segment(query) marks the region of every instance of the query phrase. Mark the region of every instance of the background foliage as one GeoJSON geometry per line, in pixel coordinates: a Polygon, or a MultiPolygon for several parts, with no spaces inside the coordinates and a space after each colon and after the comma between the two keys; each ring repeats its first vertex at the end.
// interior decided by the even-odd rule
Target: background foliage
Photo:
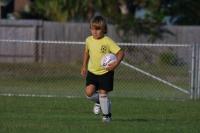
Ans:
{"type": "Polygon", "coordinates": [[[47,20],[52,21],[66,22],[67,21],[83,22],[87,22],[95,15],[100,14],[106,17],[109,23],[116,25],[118,28],[119,35],[121,33],[122,40],[126,41],[130,41],[130,36],[135,35],[139,36],[144,35],[148,38],[150,42],[154,42],[157,38],[162,39],[162,33],[167,33],[172,34],[163,27],[163,26],[167,24],[190,25],[200,25],[200,15],[198,11],[200,7],[200,1],[180,0],[116,0],[80,0],[52,0],[48,1],[40,0],[34,0],[30,7],[30,11],[26,11],[21,13],[21,18],[30,18],[47,20]]]}

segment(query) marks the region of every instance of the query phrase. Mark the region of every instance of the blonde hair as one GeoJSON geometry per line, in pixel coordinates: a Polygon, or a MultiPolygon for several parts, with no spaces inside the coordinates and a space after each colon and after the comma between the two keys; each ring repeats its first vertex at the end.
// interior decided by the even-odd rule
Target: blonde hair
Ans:
{"type": "Polygon", "coordinates": [[[104,34],[108,33],[107,32],[107,25],[105,19],[101,16],[95,16],[95,18],[94,16],[90,22],[90,28],[94,27],[95,29],[99,29],[103,30],[104,34]]]}

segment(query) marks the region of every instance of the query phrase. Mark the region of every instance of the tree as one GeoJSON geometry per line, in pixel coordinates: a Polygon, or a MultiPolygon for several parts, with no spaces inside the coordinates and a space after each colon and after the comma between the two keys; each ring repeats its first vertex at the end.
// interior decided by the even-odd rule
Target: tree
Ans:
{"type": "Polygon", "coordinates": [[[11,1],[12,0],[0,0],[0,19],[2,15],[1,12],[1,7],[4,6],[8,5],[11,1]]]}
{"type": "Polygon", "coordinates": [[[98,13],[101,14],[107,18],[109,23],[111,23],[117,26],[119,31],[124,33],[123,38],[125,40],[130,40],[129,36],[133,35],[132,34],[140,36],[141,35],[146,35],[149,39],[149,41],[154,41],[158,38],[162,38],[162,33],[167,31],[162,27],[163,23],[163,19],[165,16],[165,11],[162,5],[163,5],[162,0],[104,0],[52,0],[48,1],[42,0],[34,0],[31,7],[31,11],[27,13],[27,12],[22,13],[22,17],[26,17],[40,19],[65,22],[66,21],[87,21],[94,15],[98,13]],[[143,11],[143,15],[138,15],[138,11],[143,11]]]}
{"type": "Polygon", "coordinates": [[[5,6],[11,2],[11,0],[0,0],[0,4],[1,6],[5,6]]]}
{"type": "Polygon", "coordinates": [[[78,20],[85,19],[87,12],[87,0],[80,0],[82,1],[76,0],[52,0],[48,1],[44,0],[35,0],[31,5],[31,10],[28,12],[22,12],[20,17],[25,18],[40,19],[54,21],[64,22],[74,20],[78,20]]]}
{"type": "Polygon", "coordinates": [[[169,1],[169,7],[168,7],[166,15],[170,16],[171,20],[174,20],[174,24],[179,25],[200,25],[200,11],[199,13],[200,5],[200,0],[178,0],[172,1],[173,0],[169,1]]]}
{"type": "Polygon", "coordinates": [[[124,41],[131,41],[130,37],[133,35],[138,35],[136,36],[145,35],[148,39],[148,40],[152,42],[159,38],[161,39],[162,37],[162,33],[166,32],[171,34],[171,32],[170,32],[163,27],[163,19],[165,16],[165,12],[163,8],[162,10],[162,5],[161,0],[118,0],[118,3],[114,0],[109,1],[103,0],[102,0],[104,4],[106,7],[110,7],[105,9],[103,5],[99,8],[102,13],[110,18],[113,23],[117,25],[118,29],[121,33],[123,33],[122,37],[124,41]],[[138,15],[140,11],[144,13],[142,15],[138,15]]]}

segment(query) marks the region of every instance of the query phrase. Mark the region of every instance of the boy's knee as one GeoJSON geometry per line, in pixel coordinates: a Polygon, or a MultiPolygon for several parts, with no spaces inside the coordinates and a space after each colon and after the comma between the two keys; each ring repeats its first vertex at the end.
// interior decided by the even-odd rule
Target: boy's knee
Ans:
{"type": "Polygon", "coordinates": [[[90,97],[94,94],[95,90],[95,88],[93,87],[87,87],[85,90],[85,95],[89,97],[90,97]]]}

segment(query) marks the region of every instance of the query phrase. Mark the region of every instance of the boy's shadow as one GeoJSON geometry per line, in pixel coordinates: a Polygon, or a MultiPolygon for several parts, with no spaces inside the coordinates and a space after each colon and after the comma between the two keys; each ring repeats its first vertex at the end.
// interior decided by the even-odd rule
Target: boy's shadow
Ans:
{"type": "Polygon", "coordinates": [[[172,119],[156,119],[148,118],[150,119],[146,118],[147,119],[143,118],[116,118],[112,120],[114,121],[127,122],[163,122],[172,121],[172,119]]]}

